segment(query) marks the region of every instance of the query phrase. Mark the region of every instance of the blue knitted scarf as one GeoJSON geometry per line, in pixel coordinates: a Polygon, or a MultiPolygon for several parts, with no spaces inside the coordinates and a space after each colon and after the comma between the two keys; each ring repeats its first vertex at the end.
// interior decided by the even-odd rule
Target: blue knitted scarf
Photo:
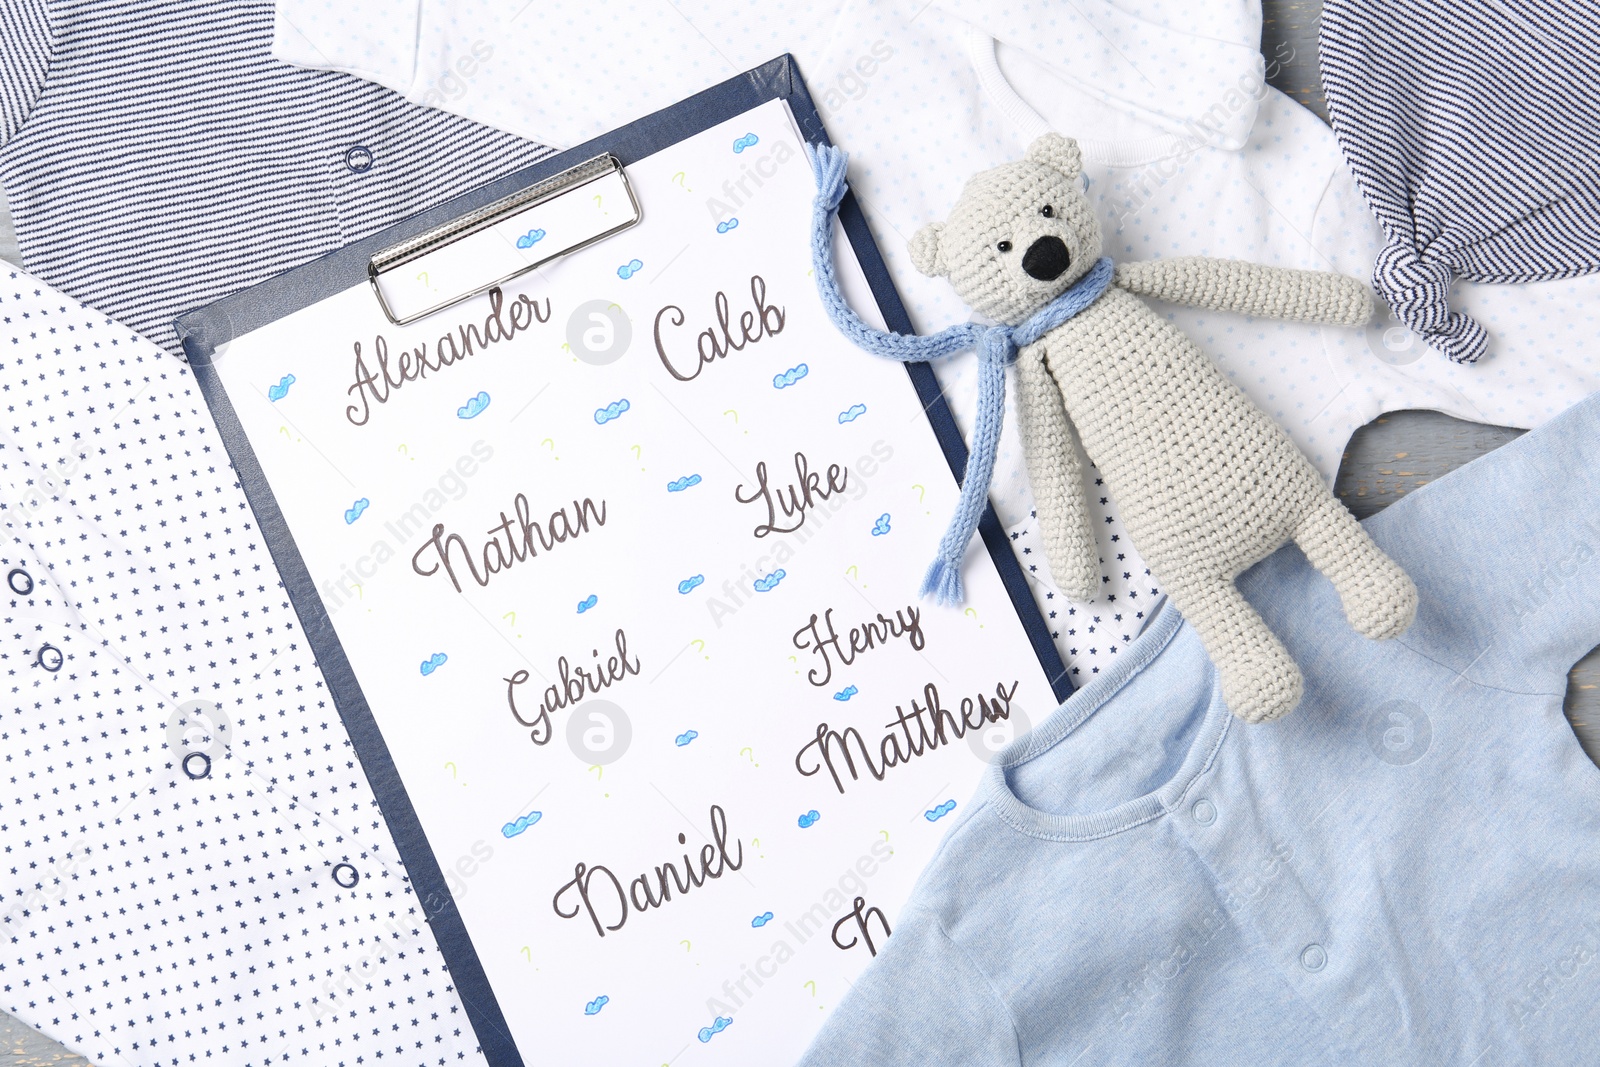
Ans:
{"type": "Polygon", "coordinates": [[[909,363],[924,363],[962,350],[976,349],[980,360],[979,397],[973,439],[958,506],[920,589],[920,596],[934,595],[938,603],[955,604],[964,599],[960,567],[966,548],[983,515],[998,447],[1004,409],[1005,367],[1016,359],[1019,348],[1035,343],[1048,332],[1066,322],[1096,301],[1110,284],[1114,267],[1110,258],[1102,258],[1081,279],[1019,326],[963,323],[924,337],[874,330],[849,308],[840,290],[833,266],[831,218],[846,190],[846,152],[833,147],[805,145],[818,186],[812,232],[814,272],[822,302],[838,329],[858,346],[870,353],[909,363]]]}

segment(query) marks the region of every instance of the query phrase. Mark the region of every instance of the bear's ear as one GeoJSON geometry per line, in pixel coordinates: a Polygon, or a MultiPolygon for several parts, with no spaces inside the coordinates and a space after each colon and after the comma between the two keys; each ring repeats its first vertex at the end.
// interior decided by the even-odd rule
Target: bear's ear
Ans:
{"type": "Polygon", "coordinates": [[[1051,167],[1069,178],[1077,178],[1082,170],[1082,159],[1079,146],[1074,139],[1052,132],[1038,137],[1028,148],[1025,155],[1027,160],[1051,167]]]}
{"type": "Polygon", "coordinates": [[[909,243],[908,247],[913,265],[920,273],[930,277],[939,277],[945,274],[946,268],[941,252],[941,239],[944,223],[935,222],[925,225],[918,230],[909,243]]]}

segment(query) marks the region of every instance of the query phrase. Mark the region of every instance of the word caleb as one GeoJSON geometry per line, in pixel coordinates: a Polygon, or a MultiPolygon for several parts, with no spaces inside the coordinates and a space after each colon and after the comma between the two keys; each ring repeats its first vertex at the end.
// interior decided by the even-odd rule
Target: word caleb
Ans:
{"type": "Polygon", "coordinates": [[[891,731],[879,741],[876,758],[857,729],[848,726],[842,733],[831,729],[826,722],[818,724],[815,737],[800,748],[795,760],[796,769],[803,777],[817,775],[825,766],[841,795],[845,790],[835,759],[841,755],[852,782],[859,779],[856,754],[874,779],[881,781],[888,771],[964,736],[967,731],[1009,718],[1011,702],[1020,683],[1015,681],[1008,687],[997,683],[993,699],[984,693],[962,699],[959,717],[942,706],[937,687],[931,682],[924,687],[924,705],[912,700],[910,713],[897,706],[898,718],[885,726],[891,731]]]}
{"type": "Polygon", "coordinates": [[[912,649],[921,651],[925,644],[925,636],[920,626],[920,608],[909,604],[891,620],[880,613],[875,618],[849,630],[847,646],[835,628],[832,620],[833,608],[827,609],[822,617],[823,627],[819,628],[819,617],[813,613],[807,623],[794,633],[792,639],[794,646],[802,650],[809,649],[823,658],[823,666],[808,671],[807,678],[811,684],[819,687],[828,685],[834,673],[834,658],[844,667],[851,666],[859,654],[886,646],[891,640],[905,637],[912,649]]]}
{"type": "Polygon", "coordinates": [[[436,372],[496,343],[508,341],[537,321],[542,324],[551,318],[551,307],[547,297],[542,305],[525,294],[519,295],[502,318],[504,298],[499,287],[489,290],[490,311],[481,329],[474,323],[461,324],[454,334],[447,333],[440,337],[430,357],[426,342],[409,351],[401,351],[395,365],[391,368],[386,338],[378,334],[373,345],[378,370],[369,369],[359,341],[354,343],[355,363],[355,381],[347,390],[347,395],[354,395],[359,403],[347,406],[346,417],[355,426],[365,426],[370,419],[370,403],[385,404],[392,394],[406,383],[423,378],[431,371],[436,372]]]}
{"type": "Polygon", "coordinates": [[[746,497],[742,482],[735,490],[735,499],[741,503],[764,503],[767,522],[754,526],[753,536],[761,538],[773,533],[790,533],[800,528],[805,523],[807,512],[847,487],[848,470],[831,463],[826,471],[827,483],[824,489],[820,475],[810,470],[809,461],[803,453],[797,451],[793,456],[797,482],[775,492],[769,484],[765,461],[756,464],[756,485],[746,497]],[[780,509],[785,520],[793,520],[792,525],[778,525],[780,509]]]}
{"type": "MultiPolygon", "coordinates": [[[[752,275],[750,282],[751,295],[755,310],[742,312],[739,318],[739,339],[734,339],[727,296],[719,289],[714,300],[717,324],[700,331],[697,341],[698,362],[692,362],[692,369],[682,369],[668,354],[662,331],[663,319],[669,319],[670,326],[679,327],[685,323],[685,312],[675,304],[664,307],[655,315],[654,328],[655,346],[662,364],[675,379],[686,382],[695,379],[706,365],[768,337],[781,334],[787,318],[784,309],[768,303],[766,296],[766,282],[758,275],[752,275]]],[[[679,362],[689,362],[681,357],[679,362]]]]}
{"type": "Polygon", "coordinates": [[[631,675],[639,676],[640,662],[637,656],[629,660],[626,633],[619,627],[615,634],[615,655],[609,656],[602,665],[597,648],[590,653],[596,661],[592,671],[570,665],[566,656],[560,657],[557,667],[558,682],[547,686],[532,718],[525,718],[516,705],[517,687],[529,681],[529,671],[519,669],[509,678],[504,679],[508,684],[508,702],[512,715],[519,724],[531,730],[530,737],[535,745],[544,745],[550,740],[552,733],[551,715],[556,711],[572,706],[631,675]]]}
{"type": "Polygon", "coordinates": [[[480,586],[486,586],[493,575],[539,554],[540,547],[547,552],[557,545],[589,532],[591,519],[597,527],[606,523],[606,503],[603,499],[597,507],[590,498],[573,501],[574,518],[563,508],[552,513],[544,525],[530,518],[528,500],[519,492],[514,501],[515,520],[500,511],[500,524],[488,529],[490,540],[484,544],[479,555],[481,570],[460,534],[446,534],[443,523],[434,524],[431,538],[414,553],[412,563],[415,572],[425,578],[439,572],[441,564],[459,593],[462,588],[450,550],[457,549],[473,580],[480,586]],[[420,560],[431,551],[436,562],[424,570],[420,560]]]}
{"type": "MultiPolygon", "coordinates": [[[[733,839],[736,855],[730,855],[725,812],[718,804],[710,807],[711,843],[703,846],[698,857],[698,872],[688,853],[683,854],[682,871],[670,860],[632,879],[625,891],[622,882],[606,867],[599,865],[590,866],[580,862],[575,865],[573,879],[561,886],[552,899],[552,906],[559,917],[566,919],[587,913],[599,938],[623,928],[630,913],[661,907],[671,901],[673,886],[681,896],[730,871],[739,871],[743,862],[742,841],[733,839]],[[563,897],[571,901],[570,911],[563,907],[563,897]]],[[[681,833],[676,837],[679,845],[686,845],[686,836],[681,833]]]]}

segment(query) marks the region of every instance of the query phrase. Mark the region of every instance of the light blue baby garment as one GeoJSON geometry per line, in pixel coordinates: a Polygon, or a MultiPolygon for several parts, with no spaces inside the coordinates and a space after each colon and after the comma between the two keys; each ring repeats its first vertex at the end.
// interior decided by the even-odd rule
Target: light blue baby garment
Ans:
{"type": "Polygon", "coordinates": [[[1168,606],[1112,667],[1003,752],[922,877],[881,952],[834,1012],[802,1063],[826,1065],[1330,1065],[1573,1065],[1600,1061],[1600,771],[1584,756],[1562,711],[1567,669],[1600,640],[1600,395],[1528,435],[1400,501],[1366,524],[1376,541],[1415,578],[1422,597],[1416,624],[1396,641],[1370,642],[1349,629],[1331,585],[1288,546],[1241,577],[1240,586],[1305,671],[1306,697],[1288,718],[1248,727],[1227,713],[1199,639],[1168,606]]]}

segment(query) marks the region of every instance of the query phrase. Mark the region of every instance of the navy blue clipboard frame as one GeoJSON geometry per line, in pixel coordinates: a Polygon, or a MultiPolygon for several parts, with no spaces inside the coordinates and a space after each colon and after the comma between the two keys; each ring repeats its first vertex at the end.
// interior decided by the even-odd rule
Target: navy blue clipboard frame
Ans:
{"type": "MultiPolygon", "coordinates": [[[[785,100],[807,142],[831,144],[792,55],[784,55],[674,105],[418,214],[379,233],[180,318],[175,323],[188,358],[372,788],[490,1067],[521,1067],[524,1063],[385,743],[309,573],[213,365],[213,354],[228,341],[351,287],[367,284],[367,264],[373,253],[502,198],[603,152],[614,154],[624,166],[772,100],[785,100]]],[[[1074,689],[992,505],[987,507],[978,528],[1058,701],[1064,701],[1074,689]]],[[[838,215],[887,326],[898,333],[914,332],[853,193],[845,195],[838,215]]],[[[958,481],[963,477],[968,451],[929,365],[906,365],[943,453],[958,481]]]]}

